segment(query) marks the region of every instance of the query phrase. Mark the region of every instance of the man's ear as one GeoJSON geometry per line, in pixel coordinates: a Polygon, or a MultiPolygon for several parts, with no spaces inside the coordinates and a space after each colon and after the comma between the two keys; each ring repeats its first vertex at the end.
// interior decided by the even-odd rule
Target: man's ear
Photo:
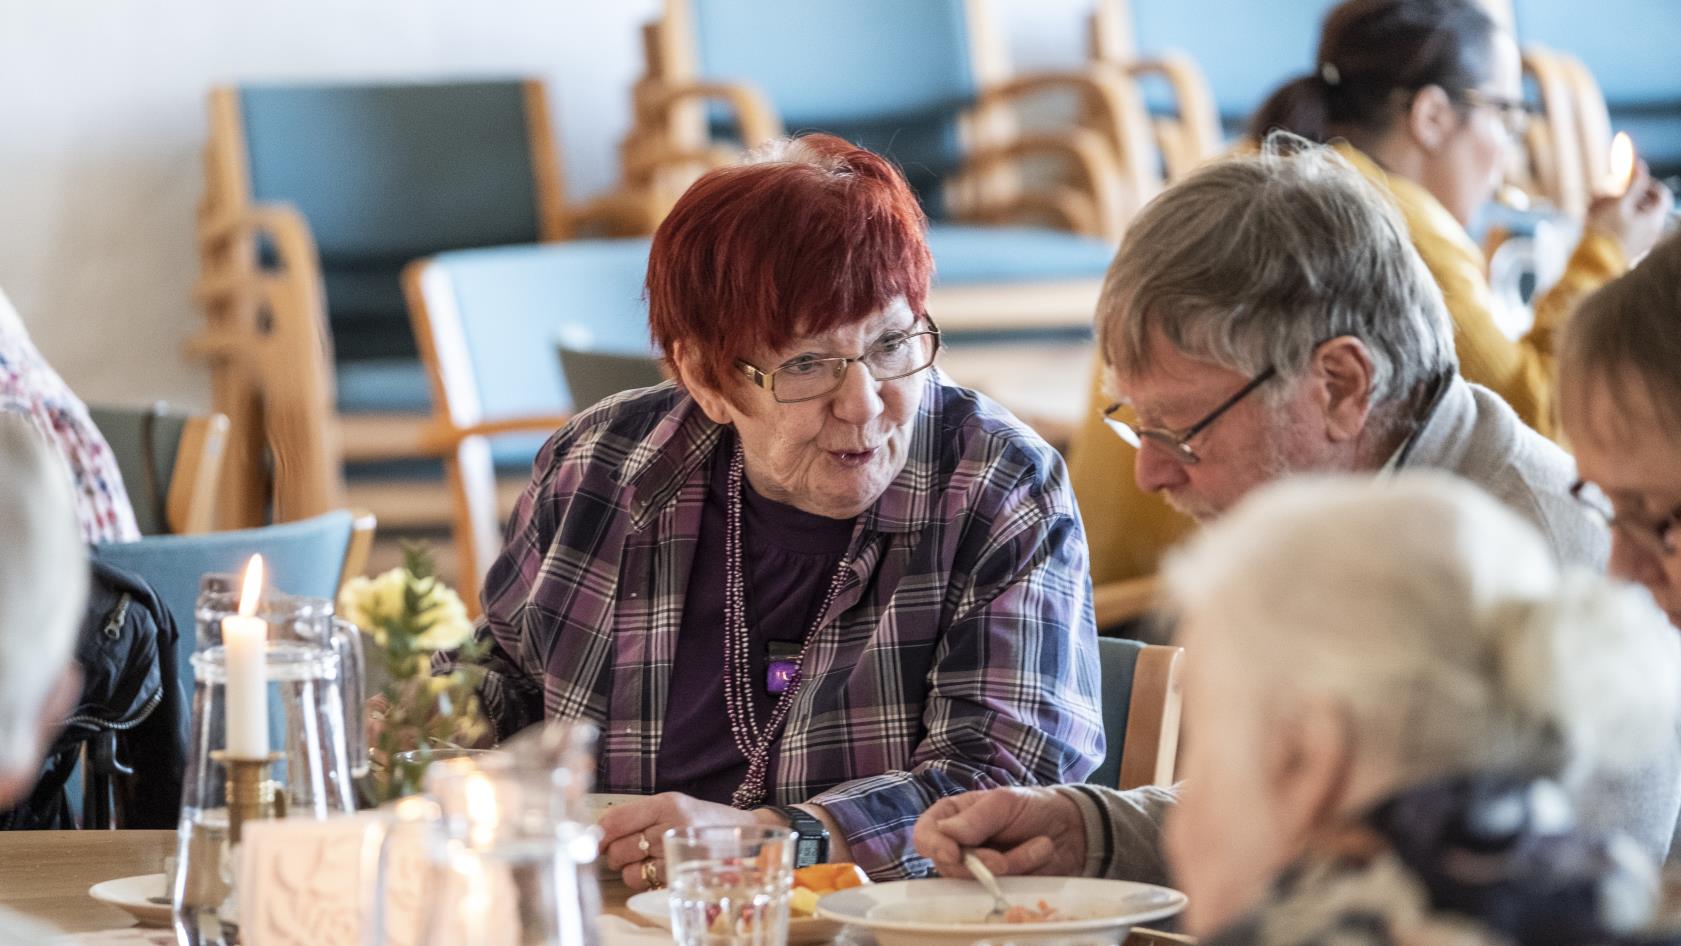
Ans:
{"type": "Polygon", "coordinates": [[[1370,352],[1362,341],[1351,336],[1338,336],[1319,345],[1310,358],[1309,375],[1313,380],[1316,396],[1324,415],[1328,439],[1339,444],[1358,439],[1364,430],[1372,409],[1372,390],[1374,367],[1370,352]]]}
{"type": "Polygon", "coordinates": [[[1352,782],[1355,743],[1352,722],[1344,706],[1321,698],[1303,706],[1278,727],[1263,756],[1269,790],[1274,800],[1273,812],[1283,837],[1295,842],[1304,842],[1314,831],[1333,820],[1346,801],[1352,782]]]}
{"type": "Polygon", "coordinates": [[[1408,134],[1420,147],[1429,152],[1434,152],[1440,149],[1463,122],[1463,116],[1453,100],[1441,86],[1429,85],[1414,93],[1403,116],[1408,134]]]}
{"type": "Polygon", "coordinates": [[[678,382],[687,390],[710,420],[721,425],[733,424],[735,412],[733,406],[723,394],[703,382],[691,349],[680,341],[673,345],[670,360],[675,370],[678,382]]]}

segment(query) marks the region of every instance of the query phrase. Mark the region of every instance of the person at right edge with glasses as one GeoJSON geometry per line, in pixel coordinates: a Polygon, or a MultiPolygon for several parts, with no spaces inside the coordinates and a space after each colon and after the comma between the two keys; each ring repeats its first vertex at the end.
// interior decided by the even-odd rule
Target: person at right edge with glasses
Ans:
{"type": "MultiPolygon", "coordinates": [[[[1277,133],[1257,153],[1209,163],[1156,198],[1133,223],[1106,278],[1097,313],[1097,342],[1107,365],[1106,384],[1117,404],[1107,418],[1118,434],[1138,445],[1134,476],[1140,489],[1161,493],[1182,512],[1211,523],[1265,485],[1301,474],[1364,474],[1382,479],[1410,471],[1443,471],[1479,487],[1536,529],[1547,555],[1560,570],[1603,571],[1610,543],[1604,521],[1570,493],[1578,475],[1569,454],[1526,425],[1500,396],[1459,376],[1445,304],[1393,204],[1336,151],[1277,133]]],[[[1179,804],[1180,787],[1123,790],[1068,784],[1050,788],[1003,788],[940,801],[919,819],[913,838],[942,873],[966,877],[964,867],[944,855],[960,847],[979,847],[990,868],[1008,874],[1097,875],[1159,883],[1170,880],[1162,850],[1162,819],[1179,804]]],[[[1623,836],[1639,858],[1655,863],[1670,855],[1681,804],[1681,740],[1670,740],[1626,768],[1591,769],[1576,785],[1571,798],[1577,823],[1588,833],[1623,836]]],[[[1582,473],[1617,499],[1618,533],[1640,533],[1648,555],[1659,531],[1681,498],[1673,472],[1663,495],[1640,493],[1585,456],[1582,473]]],[[[1669,392],[1679,353],[1630,334],[1665,383],[1651,390],[1669,392]]],[[[1673,341],[1674,288],[1664,304],[1648,304],[1643,331],[1673,341]]],[[[1304,581],[1289,593],[1304,598],[1345,591],[1304,581]]],[[[1363,539],[1378,549],[1392,537],[1374,532],[1363,539]]],[[[1674,441],[1667,441],[1670,472],[1679,468],[1674,441]]],[[[1464,539],[1450,531],[1440,535],[1444,547],[1464,539]]]]}

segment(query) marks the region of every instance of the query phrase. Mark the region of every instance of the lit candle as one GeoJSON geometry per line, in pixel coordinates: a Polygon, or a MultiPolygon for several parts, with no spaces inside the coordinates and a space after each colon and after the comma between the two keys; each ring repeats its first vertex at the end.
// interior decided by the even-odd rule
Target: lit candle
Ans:
{"type": "Polygon", "coordinates": [[[1625,132],[1618,132],[1614,137],[1611,145],[1607,172],[1600,186],[1601,192],[1611,196],[1621,196],[1627,193],[1632,183],[1635,167],[1635,154],[1631,137],[1625,132]]]}
{"type": "Polygon", "coordinates": [[[268,756],[268,732],[266,658],[267,623],[255,613],[263,582],[263,567],[261,555],[253,555],[246,571],[237,615],[226,616],[221,623],[226,669],[226,751],[231,758],[253,760],[268,756]]]}

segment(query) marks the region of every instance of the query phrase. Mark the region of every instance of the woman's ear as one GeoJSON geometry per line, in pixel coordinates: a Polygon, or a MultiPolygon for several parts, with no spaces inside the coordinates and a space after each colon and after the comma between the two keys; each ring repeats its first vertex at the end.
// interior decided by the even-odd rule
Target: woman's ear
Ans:
{"type": "Polygon", "coordinates": [[[1323,343],[1315,349],[1310,360],[1310,372],[1316,383],[1316,391],[1325,419],[1327,436],[1332,442],[1344,443],[1357,439],[1364,430],[1372,408],[1372,392],[1374,368],[1370,353],[1363,342],[1351,336],[1339,336],[1323,343]]]}
{"type": "Polygon", "coordinates": [[[721,425],[733,424],[735,417],[734,407],[723,394],[700,380],[701,376],[691,350],[679,341],[673,345],[670,360],[676,374],[676,379],[693,398],[710,420],[721,425]]]}
{"type": "Polygon", "coordinates": [[[1275,730],[1276,735],[1264,753],[1269,793],[1273,796],[1273,811],[1282,839],[1299,844],[1335,819],[1349,797],[1355,760],[1353,726],[1345,707],[1326,698],[1310,701],[1275,730]]]}
{"type": "Polygon", "coordinates": [[[1462,123],[1463,117],[1453,100],[1441,86],[1429,85],[1412,94],[1404,117],[1409,135],[1420,147],[1429,152],[1435,152],[1443,146],[1462,123]]]}

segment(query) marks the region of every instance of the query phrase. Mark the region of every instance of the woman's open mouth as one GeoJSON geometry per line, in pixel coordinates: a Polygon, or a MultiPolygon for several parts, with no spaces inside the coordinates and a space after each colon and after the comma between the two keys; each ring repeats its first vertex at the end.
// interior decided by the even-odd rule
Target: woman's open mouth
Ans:
{"type": "Polygon", "coordinates": [[[828,451],[838,464],[848,467],[859,467],[867,464],[874,459],[880,448],[871,448],[861,451],[828,451]]]}

